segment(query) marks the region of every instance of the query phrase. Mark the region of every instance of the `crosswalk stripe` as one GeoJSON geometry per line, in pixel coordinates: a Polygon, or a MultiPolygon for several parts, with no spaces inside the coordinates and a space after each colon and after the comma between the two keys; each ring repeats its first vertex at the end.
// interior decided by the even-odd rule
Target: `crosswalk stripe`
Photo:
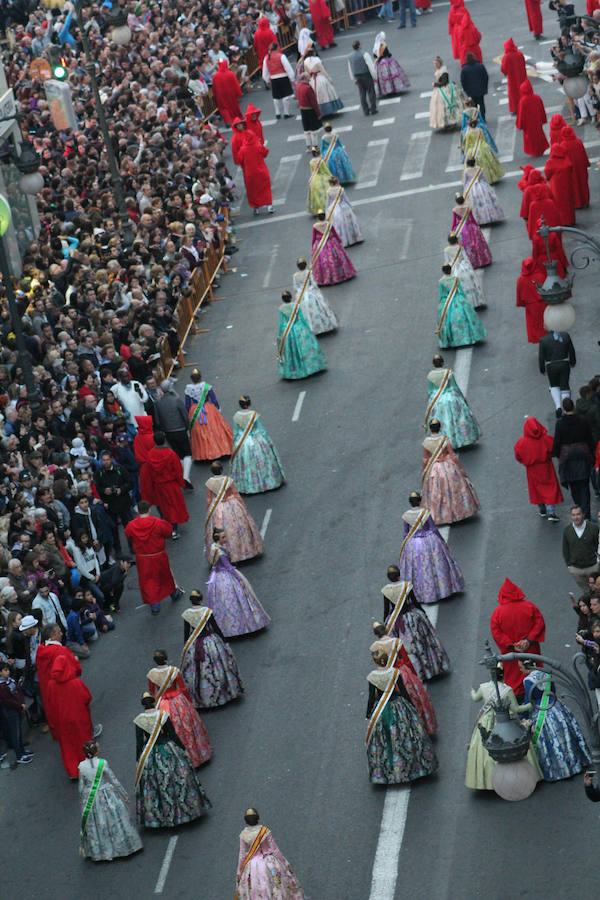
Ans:
{"type": "Polygon", "coordinates": [[[386,98],[379,100],[379,105],[386,105],[400,103],[402,98],[400,97],[394,97],[390,98],[386,98]]]}
{"type": "Polygon", "coordinates": [[[415,114],[414,118],[417,119],[423,119],[428,118],[430,114],[428,110],[426,111],[422,111],[415,114]]]}
{"type": "MultiPolygon", "coordinates": [[[[356,111],[360,109],[360,104],[354,104],[356,105],[344,106],[340,112],[344,113],[347,112],[352,112],[356,111]]],[[[296,121],[301,121],[301,116],[300,114],[296,116],[296,121]]],[[[383,102],[385,101],[380,101],[383,102]]],[[[335,129],[338,130],[340,129],[335,129]]]]}
{"type": "Polygon", "coordinates": [[[420,99],[430,98],[432,95],[432,91],[425,91],[420,93],[419,98],[420,96],[420,99]]]}
{"type": "Polygon", "coordinates": [[[463,162],[462,151],[455,137],[452,141],[448,158],[448,162],[445,169],[446,172],[460,171],[463,167],[463,162]]]}
{"type": "Polygon", "coordinates": [[[272,185],[273,205],[278,206],[284,204],[287,196],[288,189],[292,182],[301,158],[301,154],[281,157],[278,167],[272,181],[272,185]]]}
{"type": "Polygon", "coordinates": [[[357,183],[355,189],[358,190],[373,187],[377,184],[379,175],[389,141],[389,138],[385,138],[368,142],[358,176],[357,183]]]}
{"type": "Polygon", "coordinates": [[[508,97],[502,97],[504,98],[500,98],[498,102],[500,106],[501,105],[508,105],[508,97]]]}
{"type": "Polygon", "coordinates": [[[395,117],[390,117],[392,118],[378,119],[373,122],[373,127],[377,127],[392,124],[395,122],[395,117]]]}
{"type": "MultiPolygon", "coordinates": [[[[353,125],[346,125],[344,126],[336,126],[334,130],[338,133],[349,132],[353,130],[353,125]]],[[[291,135],[287,137],[287,142],[292,142],[302,140],[304,140],[304,132],[299,134],[291,135]]]]}
{"type": "Polygon", "coordinates": [[[495,139],[498,149],[498,156],[501,163],[510,162],[514,157],[516,134],[515,120],[512,116],[503,115],[498,118],[498,125],[495,139]]]}
{"type": "Polygon", "coordinates": [[[404,181],[422,177],[424,169],[425,160],[430,144],[432,131],[430,131],[418,132],[411,134],[411,135],[406,157],[404,161],[400,177],[400,181],[404,181]]]}

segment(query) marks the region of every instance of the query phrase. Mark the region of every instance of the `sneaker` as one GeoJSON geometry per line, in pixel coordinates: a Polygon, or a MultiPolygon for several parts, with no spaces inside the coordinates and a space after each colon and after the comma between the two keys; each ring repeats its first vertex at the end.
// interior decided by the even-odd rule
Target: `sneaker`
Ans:
{"type": "Polygon", "coordinates": [[[156,608],[155,606],[151,606],[150,610],[151,614],[151,615],[156,616],[160,614],[160,608],[156,608]]]}
{"type": "Polygon", "coordinates": [[[269,214],[274,214],[275,211],[273,206],[271,205],[267,207],[267,210],[269,214]]]}
{"type": "Polygon", "coordinates": [[[180,535],[179,534],[177,531],[173,530],[171,536],[173,540],[178,540],[180,535]]]}
{"type": "Polygon", "coordinates": [[[24,755],[16,760],[18,764],[26,764],[31,763],[33,759],[33,755],[24,755]]]}
{"type": "Polygon", "coordinates": [[[100,723],[93,727],[93,738],[97,738],[98,737],[103,733],[103,727],[100,723]]]}
{"type": "Polygon", "coordinates": [[[548,514],[547,518],[549,522],[558,522],[560,521],[559,517],[555,514],[548,514]]]}
{"type": "Polygon", "coordinates": [[[173,602],[174,602],[178,601],[185,592],[185,589],[182,588],[176,585],[176,589],[173,596],[171,594],[171,598],[173,602]]]}
{"type": "Polygon", "coordinates": [[[543,510],[538,509],[538,513],[540,517],[545,518],[546,518],[547,515],[546,510],[541,511],[543,510]]]}
{"type": "Polygon", "coordinates": [[[184,479],[184,486],[185,488],[190,490],[194,490],[194,486],[189,480],[185,479],[184,479]]]}

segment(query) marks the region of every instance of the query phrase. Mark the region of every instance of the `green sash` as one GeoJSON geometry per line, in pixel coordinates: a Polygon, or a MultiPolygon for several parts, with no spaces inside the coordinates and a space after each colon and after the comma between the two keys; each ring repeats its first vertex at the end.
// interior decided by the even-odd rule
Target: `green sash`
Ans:
{"type": "Polygon", "coordinates": [[[195,423],[198,416],[202,410],[206,400],[206,398],[211,388],[210,384],[205,383],[199,400],[193,414],[190,424],[190,430],[192,429],[195,423]]]}
{"type": "Polygon", "coordinates": [[[92,808],[99,785],[102,776],[105,760],[99,757],[98,761],[98,765],[95,777],[86,805],[82,816],[80,834],[80,849],[82,849],[87,821],[92,808]]]}
{"type": "Polygon", "coordinates": [[[535,748],[538,742],[545,718],[545,715],[548,708],[548,704],[551,687],[551,677],[548,675],[541,702],[539,709],[539,715],[532,740],[533,747],[535,748]]]}

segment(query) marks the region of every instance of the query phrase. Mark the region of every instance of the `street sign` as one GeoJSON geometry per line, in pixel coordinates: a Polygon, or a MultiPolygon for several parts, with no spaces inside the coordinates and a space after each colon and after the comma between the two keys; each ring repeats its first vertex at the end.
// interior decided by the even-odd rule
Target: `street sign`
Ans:
{"type": "Polygon", "coordinates": [[[0,238],[4,237],[10,224],[11,216],[11,209],[4,195],[0,194],[0,238]]]}
{"type": "Polygon", "coordinates": [[[45,81],[52,78],[52,69],[49,62],[46,59],[38,57],[31,61],[29,67],[29,71],[32,78],[37,81],[45,81]]]}

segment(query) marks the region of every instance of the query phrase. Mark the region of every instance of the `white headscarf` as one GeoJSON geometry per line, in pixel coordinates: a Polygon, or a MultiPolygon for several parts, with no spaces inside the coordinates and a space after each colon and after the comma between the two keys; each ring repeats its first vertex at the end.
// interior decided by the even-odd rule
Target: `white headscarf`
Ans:
{"type": "Polygon", "coordinates": [[[380,31],[376,36],[373,48],[373,55],[376,59],[379,55],[380,49],[382,45],[386,43],[385,31],[380,31]]]}
{"type": "Polygon", "coordinates": [[[302,57],[312,42],[310,29],[306,28],[302,28],[300,32],[298,39],[298,51],[302,57]]]}

